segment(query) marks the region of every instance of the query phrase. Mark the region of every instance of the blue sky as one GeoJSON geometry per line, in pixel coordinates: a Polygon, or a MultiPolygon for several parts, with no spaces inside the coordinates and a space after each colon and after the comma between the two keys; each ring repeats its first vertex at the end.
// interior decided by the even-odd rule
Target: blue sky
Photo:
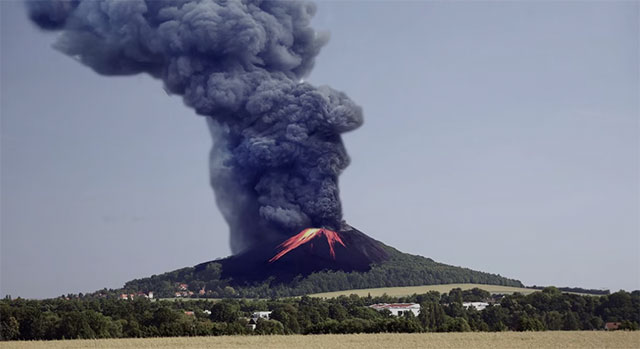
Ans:
{"type": "MultiPolygon", "coordinates": [[[[349,94],[365,111],[365,125],[344,137],[353,162],[340,179],[345,218],[358,229],[403,251],[430,257],[435,260],[519,279],[527,284],[619,289],[640,289],[639,80],[639,4],[633,2],[319,2],[314,27],[332,34],[307,81],[326,84],[349,94]]],[[[29,23],[20,2],[1,2],[1,81],[1,200],[0,293],[26,297],[53,297],[64,293],[121,287],[124,282],[229,255],[228,233],[208,183],[208,153],[211,141],[204,119],[164,93],[160,82],[143,75],[105,78],[50,48],[56,34],[41,32],[29,23]]]]}

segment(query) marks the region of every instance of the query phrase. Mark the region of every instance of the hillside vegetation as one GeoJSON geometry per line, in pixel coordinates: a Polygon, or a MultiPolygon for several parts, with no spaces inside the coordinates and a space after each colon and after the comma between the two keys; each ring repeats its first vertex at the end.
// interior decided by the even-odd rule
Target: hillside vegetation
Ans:
{"type": "Polygon", "coordinates": [[[145,292],[153,291],[159,298],[170,298],[175,296],[176,292],[181,292],[178,285],[187,284],[187,290],[180,296],[193,297],[222,298],[263,298],[297,296],[317,293],[370,288],[467,283],[523,287],[520,281],[506,278],[502,276],[444,264],[436,262],[429,258],[404,253],[384,245],[390,259],[378,264],[373,264],[370,270],[363,272],[323,271],[304,276],[300,275],[291,281],[281,282],[274,277],[261,282],[245,283],[236,281],[232,278],[222,278],[222,261],[214,261],[191,267],[132,281],[126,283],[122,291],[127,292],[145,292]]]}

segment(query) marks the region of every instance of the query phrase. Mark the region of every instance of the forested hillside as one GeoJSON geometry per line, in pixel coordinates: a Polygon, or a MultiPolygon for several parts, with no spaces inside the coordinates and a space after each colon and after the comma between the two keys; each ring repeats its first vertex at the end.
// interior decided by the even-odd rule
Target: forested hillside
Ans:
{"type": "Polygon", "coordinates": [[[520,281],[503,277],[499,275],[476,271],[470,269],[438,263],[429,258],[403,253],[393,248],[385,246],[390,258],[384,262],[372,265],[369,271],[363,272],[321,271],[305,276],[301,275],[288,282],[276,281],[275,277],[259,282],[247,283],[221,277],[224,260],[210,262],[146,278],[134,280],[125,284],[123,292],[145,292],[153,291],[156,297],[174,297],[177,291],[182,297],[198,297],[221,298],[227,297],[260,298],[296,296],[314,293],[367,288],[457,283],[468,283],[487,284],[523,287],[520,281]],[[180,284],[186,284],[188,288],[181,287],[180,284]]]}

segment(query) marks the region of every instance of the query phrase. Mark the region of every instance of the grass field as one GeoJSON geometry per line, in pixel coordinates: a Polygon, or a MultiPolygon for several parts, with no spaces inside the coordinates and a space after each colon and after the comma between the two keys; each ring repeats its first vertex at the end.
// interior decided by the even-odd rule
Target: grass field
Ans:
{"type": "MultiPolygon", "coordinates": [[[[525,295],[540,291],[535,289],[483,284],[442,284],[438,285],[431,285],[381,288],[357,289],[331,292],[311,294],[309,296],[314,297],[331,298],[346,295],[356,294],[359,296],[366,296],[369,294],[372,296],[381,296],[386,293],[387,295],[395,297],[426,293],[430,291],[437,291],[441,293],[448,293],[451,289],[458,288],[465,290],[471,289],[476,287],[487,291],[493,294],[511,294],[517,292],[521,293],[525,295]]],[[[160,300],[172,301],[181,300],[185,301],[194,300],[201,300],[218,301],[221,299],[205,298],[164,298],[160,300]]],[[[580,294],[584,296],[589,294],[580,294]]]]}
{"type": "Polygon", "coordinates": [[[384,334],[325,335],[259,336],[188,337],[174,338],[85,340],[14,342],[0,342],[0,348],[161,348],[204,348],[208,347],[231,348],[242,348],[257,347],[262,349],[275,348],[329,348],[333,349],[352,348],[382,349],[392,348],[504,348],[640,348],[640,332],[617,331],[613,332],[596,331],[568,332],[548,332],[512,332],[490,333],[485,332],[465,333],[384,334]]]}
{"type": "Polygon", "coordinates": [[[312,294],[308,296],[328,298],[337,297],[341,295],[357,294],[359,296],[367,296],[369,293],[372,296],[380,296],[386,293],[388,296],[406,296],[414,294],[422,294],[431,291],[437,291],[441,293],[445,293],[455,288],[460,288],[463,290],[471,289],[476,287],[487,291],[491,293],[510,294],[518,291],[524,295],[539,291],[534,289],[494,285],[476,284],[444,284],[440,285],[411,286],[403,287],[399,287],[377,288],[350,290],[312,294]]]}

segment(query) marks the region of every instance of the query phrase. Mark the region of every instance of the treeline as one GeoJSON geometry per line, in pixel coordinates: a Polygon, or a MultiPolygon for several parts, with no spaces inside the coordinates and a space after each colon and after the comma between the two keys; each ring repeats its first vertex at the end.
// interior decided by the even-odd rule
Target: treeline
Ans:
{"type": "MultiPolygon", "coordinates": [[[[610,290],[606,289],[588,289],[577,287],[555,287],[558,289],[563,292],[568,292],[588,294],[597,295],[608,295],[610,294],[610,290]]],[[[530,288],[539,290],[543,290],[547,286],[539,286],[533,285],[535,286],[527,287],[530,288]]]]}
{"type": "Polygon", "coordinates": [[[289,282],[284,283],[269,279],[263,282],[244,284],[221,278],[221,263],[212,262],[197,268],[191,267],[128,282],[120,292],[146,292],[153,291],[156,296],[162,298],[174,297],[175,293],[179,291],[178,285],[183,283],[188,285],[188,290],[194,293],[189,297],[224,298],[264,298],[297,296],[308,294],[355,289],[461,283],[472,283],[524,287],[520,281],[506,278],[499,275],[475,271],[470,269],[452,266],[436,262],[428,258],[402,253],[392,248],[388,248],[391,258],[387,262],[372,266],[371,270],[363,272],[324,271],[305,276],[300,276],[289,282]],[[200,295],[199,290],[204,290],[204,294],[200,295]]]}
{"type": "Polygon", "coordinates": [[[442,295],[434,291],[424,294],[398,298],[389,296],[375,297],[342,296],[334,299],[325,299],[306,297],[265,300],[226,299],[218,302],[202,300],[180,301],[153,301],[146,299],[122,300],[103,298],[63,298],[44,300],[5,299],[0,301],[0,334],[3,340],[24,340],[93,338],[277,334],[367,333],[396,332],[526,331],[559,330],[603,330],[605,322],[621,322],[620,329],[637,329],[640,322],[640,291],[628,292],[622,291],[603,296],[585,296],[562,293],[556,288],[546,288],[541,292],[536,292],[526,296],[517,294],[493,298],[485,291],[477,289],[464,291],[457,289],[442,295]],[[393,316],[387,311],[380,312],[368,307],[374,303],[419,303],[422,309],[417,317],[410,313],[397,317],[393,316]],[[259,320],[254,331],[247,325],[252,312],[271,310],[271,320],[259,320]],[[481,311],[462,306],[464,301],[488,301],[493,304],[481,311]]]}

